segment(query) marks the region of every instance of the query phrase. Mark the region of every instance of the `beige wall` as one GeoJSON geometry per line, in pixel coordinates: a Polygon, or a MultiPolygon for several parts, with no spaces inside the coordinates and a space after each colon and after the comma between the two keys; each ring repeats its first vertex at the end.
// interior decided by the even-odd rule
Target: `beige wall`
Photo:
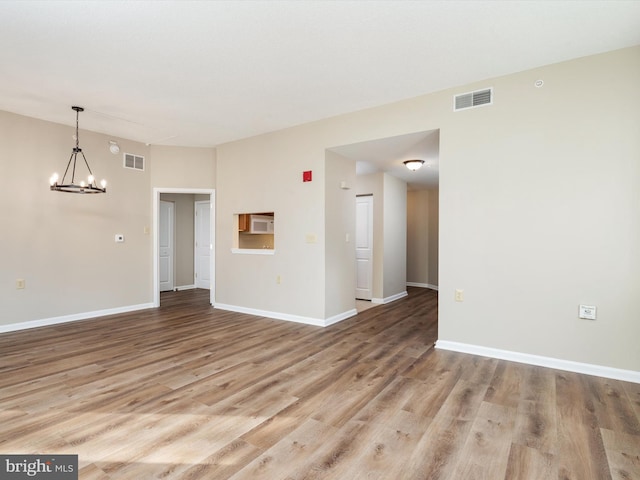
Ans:
{"type": "Polygon", "coordinates": [[[441,136],[440,194],[440,339],[620,368],[640,371],[640,324],[634,302],[640,287],[640,122],[640,47],[588,57],[471,85],[466,91],[486,84],[495,87],[495,105],[450,115],[441,136]],[[597,305],[599,314],[596,322],[578,319],[578,304],[597,305]],[[453,302],[454,288],[465,289],[465,303],[453,302]],[[532,87],[537,78],[545,80],[544,88],[532,87]]]}
{"type": "Polygon", "coordinates": [[[406,292],[407,224],[407,185],[404,181],[384,173],[383,178],[384,199],[383,210],[384,252],[383,260],[384,264],[383,299],[387,299],[406,292]]]}
{"type": "Polygon", "coordinates": [[[216,305],[227,305],[316,319],[324,319],[325,301],[324,291],[325,283],[325,229],[324,225],[325,157],[324,146],[316,150],[310,149],[304,133],[305,127],[300,127],[222,145],[217,148],[216,277],[216,305]],[[274,236],[275,251],[273,255],[232,254],[235,213],[273,211],[277,223],[274,236]],[[303,183],[301,173],[306,170],[313,170],[313,181],[303,183]]]}
{"type": "Polygon", "coordinates": [[[428,241],[428,249],[429,261],[427,283],[437,287],[439,283],[438,277],[439,253],[439,189],[429,190],[428,221],[429,226],[428,241]]]}
{"type": "Polygon", "coordinates": [[[112,155],[109,151],[109,140],[117,140],[122,151],[149,157],[149,148],[139,143],[80,130],[80,145],[96,177],[108,181],[107,194],[81,195],[49,191],[48,179],[54,171],[63,174],[74,144],[74,128],[0,111],[0,159],[5,185],[0,191],[0,199],[3,203],[1,244],[2,258],[0,272],[0,324],[9,324],[145,304],[151,301],[151,235],[145,232],[152,224],[149,169],[138,171],[122,168],[122,154],[112,155]],[[25,279],[25,290],[15,290],[15,279],[25,279]],[[114,243],[115,234],[124,234],[125,243],[114,243]]]}
{"type": "Polygon", "coordinates": [[[0,193],[5,205],[1,240],[4,254],[0,271],[0,326],[28,322],[49,321],[53,318],[81,318],[95,312],[116,311],[149,306],[153,302],[152,186],[211,188],[215,187],[215,151],[211,149],[168,147],[150,147],[137,142],[80,130],[80,144],[96,177],[108,179],[107,194],[77,195],[49,191],[48,178],[55,171],[62,175],[73,146],[74,128],[0,111],[0,160],[4,177],[13,179],[0,193]],[[145,156],[145,171],[138,171],[123,168],[122,152],[145,156]],[[121,154],[113,155],[108,150],[110,140],[116,140],[121,147],[121,154]],[[27,287],[21,291],[15,288],[16,279],[24,279],[27,287]],[[114,243],[115,234],[124,234],[125,243],[114,243]]]}
{"type": "Polygon", "coordinates": [[[153,145],[149,147],[152,158],[151,187],[160,188],[215,188],[216,182],[216,149],[207,148],[164,146],[157,146],[153,145]]]}
{"type": "Polygon", "coordinates": [[[325,230],[326,234],[325,245],[325,307],[324,318],[330,318],[355,310],[355,288],[356,282],[355,259],[355,184],[356,176],[355,161],[344,157],[334,152],[326,151],[325,209],[325,230]],[[341,188],[342,181],[347,188],[341,188]]]}
{"type": "Polygon", "coordinates": [[[438,287],[438,202],[439,194],[437,189],[430,190],[416,190],[408,192],[407,201],[407,282],[419,284],[421,286],[438,287]]]}
{"type": "Polygon", "coordinates": [[[218,190],[220,198],[218,232],[230,231],[233,212],[274,209],[283,221],[277,256],[266,259],[235,258],[230,254],[230,240],[218,242],[218,265],[226,271],[242,271],[218,293],[229,303],[320,318],[324,315],[325,231],[324,151],[328,147],[440,128],[439,339],[640,371],[640,351],[636,344],[640,329],[632,300],[640,287],[640,213],[639,190],[640,116],[636,107],[640,102],[640,47],[636,47],[501,77],[220,146],[218,150],[218,190]],[[494,105],[453,113],[452,95],[488,86],[494,87],[494,105]],[[598,305],[599,319],[593,323],[576,318],[579,303],[598,305]],[[304,185],[299,178],[303,170],[314,169],[314,182],[304,185]],[[466,290],[463,304],[452,301],[455,288],[466,290]],[[276,272],[286,272],[282,286],[272,285],[276,272]],[[317,234],[318,244],[305,244],[305,233],[317,234]],[[538,78],[546,81],[543,89],[533,86],[538,78]]]}

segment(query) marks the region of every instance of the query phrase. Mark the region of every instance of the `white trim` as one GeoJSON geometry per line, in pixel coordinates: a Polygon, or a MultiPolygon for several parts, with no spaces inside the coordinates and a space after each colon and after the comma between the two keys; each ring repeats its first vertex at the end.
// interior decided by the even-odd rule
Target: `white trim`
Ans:
{"type": "Polygon", "coordinates": [[[375,304],[385,304],[390,303],[397,300],[405,297],[409,294],[405,291],[388,297],[382,298],[373,298],[372,297],[371,302],[375,304]]]}
{"type": "Polygon", "coordinates": [[[578,373],[614,379],[636,383],[640,383],[640,372],[572,361],[510,351],[462,343],[440,340],[438,340],[434,346],[438,349],[447,350],[505,360],[578,373]]]}
{"type": "Polygon", "coordinates": [[[210,303],[212,306],[215,302],[215,189],[192,188],[154,187],[152,192],[153,218],[152,216],[153,228],[153,307],[160,307],[159,274],[159,227],[158,222],[160,195],[162,193],[174,193],[197,194],[209,195],[211,204],[211,224],[210,222],[212,252],[210,266],[210,276],[211,280],[210,297],[210,303]]]}
{"type": "MultiPolygon", "coordinates": [[[[211,222],[212,220],[211,210],[213,209],[213,203],[210,195],[210,199],[207,201],[194,201],[194,242],[193,249],[194,253],[193,257],[194,263],[194,283],[199,283],[196,277],[197,271],[197,210],[198,204],[208,204],[209,208],[210,220],[211,222]]],[[[209,255],[214,257],[215,253],[213,247],[213,243],[211,237],[209,239],[209,255]]],[[[212,281],[210,280],[208,289],[212,290],[212,281]]],[[[211,263],[212,265],[211,258],[209,264],[211,270],[211,263]]],[[[192,287],[197,289],[197,284],[192,287]]],[[[213,230],[210,227],[210,235],[213,230]]],[[[210,270],[210,279],[211,277],[212,273],[210,270]]]]}
{"type": "Polygon", "coordinates": [[[324,326],[329,326],[339,322],[357,315],[357,311],[354,307],[354,309],[349,310],[333,316],[328,318],[324,320],[324,326]]]}
{"type": "Polygon", "coordinates": [[[275,249],[257,249],[235,248],[231,248],[232,255],[233,254],[242,254],[265,255],[274,255],[275,253],[275,249]]]}
{"type": "Polygon", "coordinates": [[[191,285],[177,286],[173,289],[176,291],[181,291],[185,290],[196,289],[197,288],[195,284],[193,284],[191,285]]]}
{"type": "Polygon", "coordinates": [[[22,330],[71,322],[84,320],[109,315],[129,312],[146,309],[155,307],[152,303],[140,304],[94,311],[48,318],[24,322],[4,325],[0,325],[0,333],[3,333],[22,330]]]}
{"type": "Polygon", "coordinates": [[[425,288],[433,290],[438,291],[438,287],[439,286],[425,283],[410,282],[406,282],[407,287],[412,287],[425,288]]]}
{"type": "Polygon", "coordinates": [[[247,314],[256,316],[288,321],[321,327],[326,327],[345,319],[357,315],[357,310],[353,309],[334,316],[327,319],[326,320],[283,313],[256,309],[233,305],[216,303],[213,308],[247,314]]]}

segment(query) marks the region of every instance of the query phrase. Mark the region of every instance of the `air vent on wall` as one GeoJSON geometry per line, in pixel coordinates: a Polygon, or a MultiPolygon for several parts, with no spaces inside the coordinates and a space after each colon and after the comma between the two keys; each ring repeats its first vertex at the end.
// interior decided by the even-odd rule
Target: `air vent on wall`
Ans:
{"type": "Polygon", "coordinates": [[[144,171],[144,157],[128,153],[123,153],[124,163],[124,167],[126,168],[144,171]]]}
{"type": "Polygon", "coordinates": [[[454,96],[454,111],[492,104],[492,88],[488,88],[454,96]]]}

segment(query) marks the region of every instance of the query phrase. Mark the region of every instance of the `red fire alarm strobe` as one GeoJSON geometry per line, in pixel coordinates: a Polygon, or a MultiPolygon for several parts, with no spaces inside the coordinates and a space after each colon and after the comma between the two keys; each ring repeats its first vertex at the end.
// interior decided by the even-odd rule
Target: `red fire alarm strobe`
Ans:
{"type": "Polygon", "coordinates": [[[312,180],[312,171],[310,170],[308,171],[304,171],[303,174],[303,182],[311,182],[312,180]]]}

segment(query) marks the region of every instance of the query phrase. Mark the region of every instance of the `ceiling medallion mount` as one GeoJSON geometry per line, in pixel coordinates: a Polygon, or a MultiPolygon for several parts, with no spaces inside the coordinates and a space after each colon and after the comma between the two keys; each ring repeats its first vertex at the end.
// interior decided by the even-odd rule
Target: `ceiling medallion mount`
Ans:
{"type": "Polygon", "coordinates": [[[99,187],[96,183],[95,178],[84,154],[79,146],[79,113],[85,109],[77,106],[70,107],[76,112],[76,128],[75,139],[76,143],[73,149],[65,170],[62,180],[58,183],[59,177],[57,173],[53,174],[50,179],[50,190],[69,193],[89,194],[106,193],[106,181],[102,180],[99,187]],[[81,155],[89,174],[86,181],[83,180],[76,184],[75,180],[77,157],[79,152],[81,155]],[[64,183],[70,169],[71,166],[70,179],[70,183],[64,183]]]}
{"type": "Polygon", "coordinates": [[[413,159],[411,160],[407,160],[403,162],[406,167],[410,170],[415,171],[421,168],[425,162],[424,160],[417,159],[413,159]]]}

